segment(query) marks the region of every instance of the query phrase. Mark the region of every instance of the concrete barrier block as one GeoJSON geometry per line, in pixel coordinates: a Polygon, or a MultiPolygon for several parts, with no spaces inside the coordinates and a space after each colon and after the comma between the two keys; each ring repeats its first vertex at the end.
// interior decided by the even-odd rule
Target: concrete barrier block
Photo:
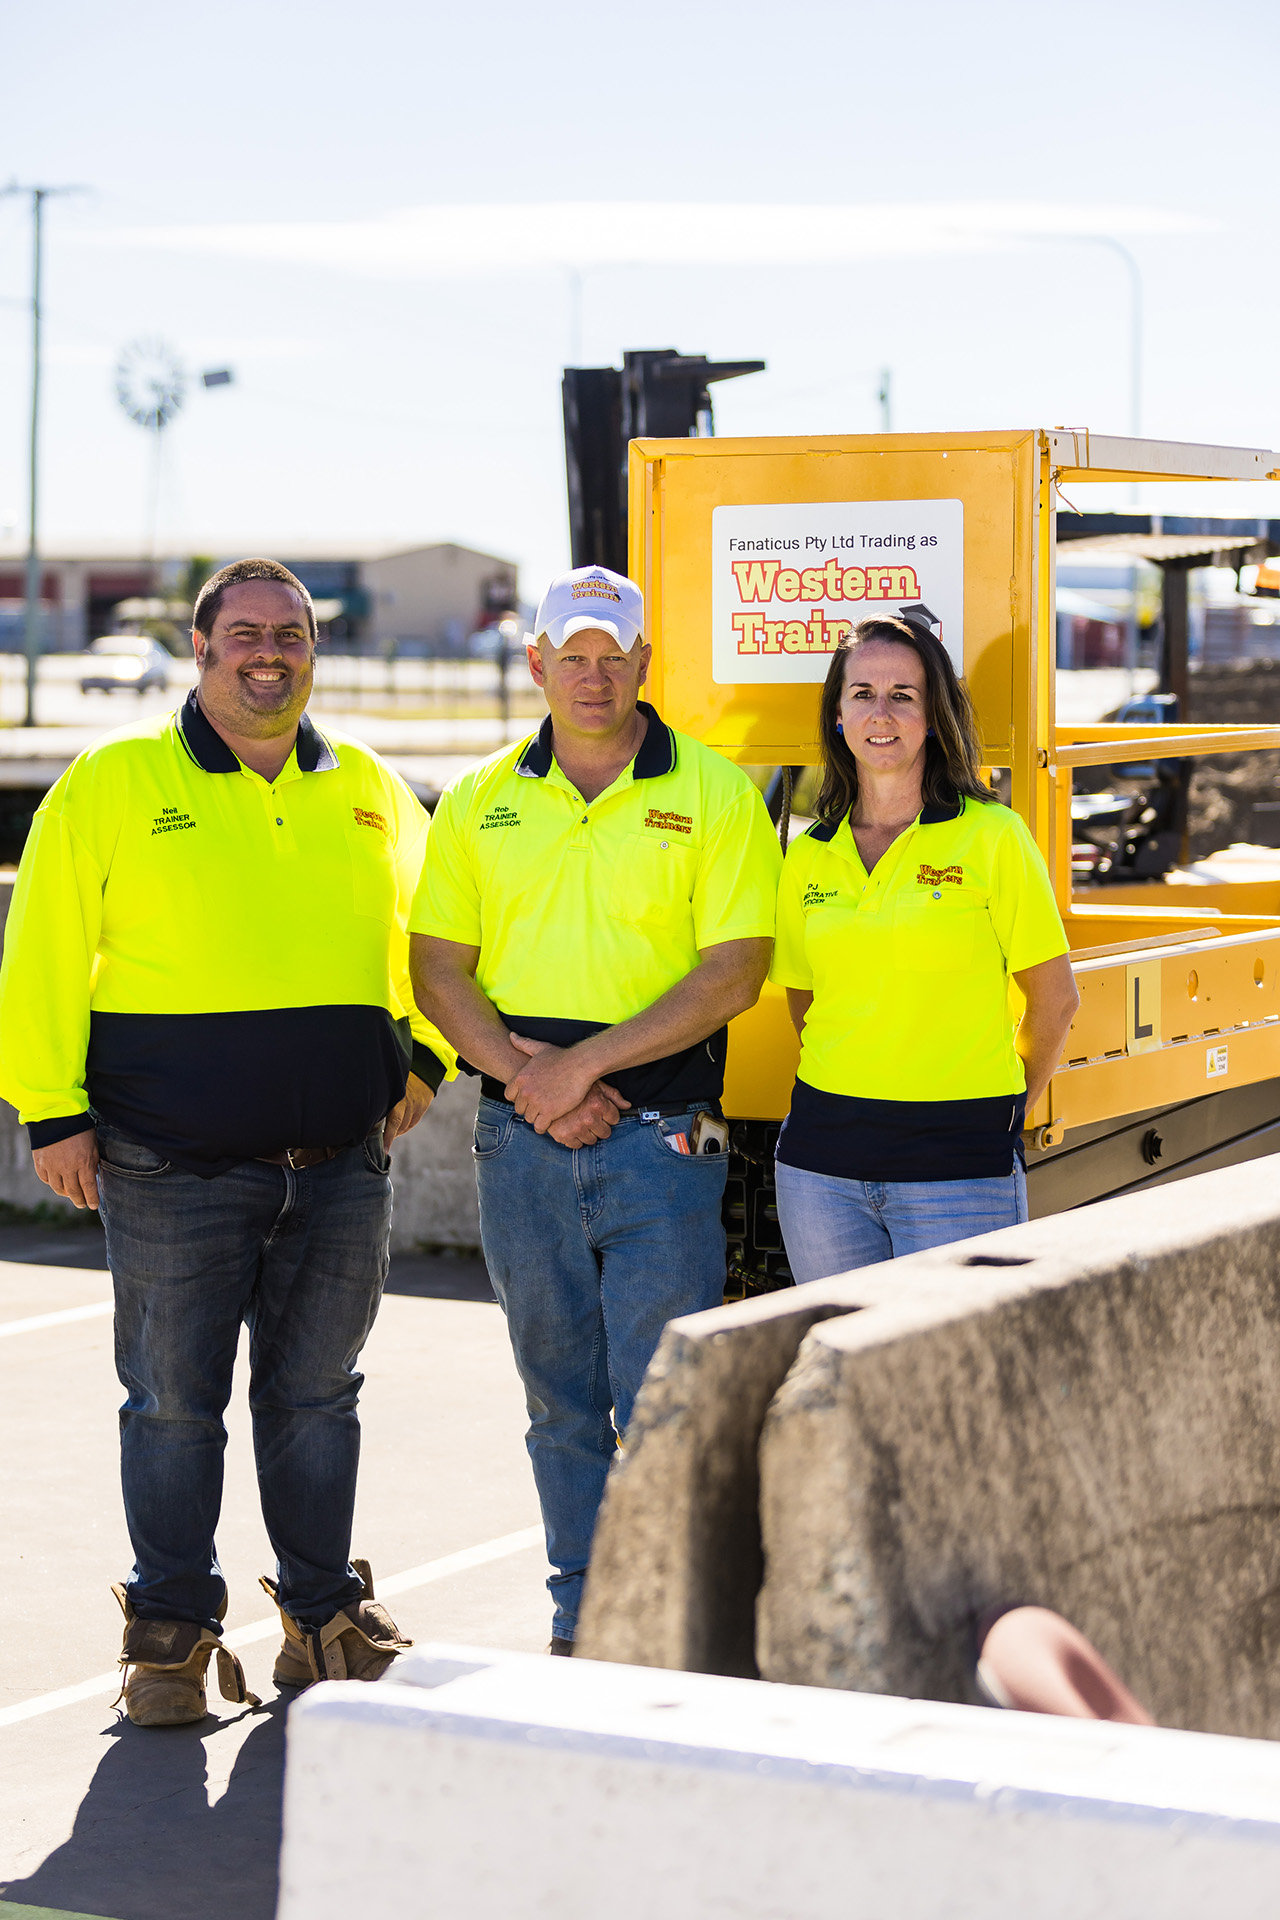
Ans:
{"type": "Polygon", "coordinates": [[[70,1202],[60,1199],[35,1174],[27,1131],[18,1121],[16,1110],[0,1101],[0,1202],[30,1210],[40,1209],[42,1214],[71,1221],[76,1218],[77,1211],[70,1202]]]}
{"type": "Polygon", "coordinates": [[[479,1218],[472,1146],[480,1083],[477,1077],[463,1076],[442,1085],[426,1115],[416,1128],[393,1144],[391,1157],[394,1194],[391,1243],[394,1252],[411,1252],[423,1246],[474,1249],[480,1246],[479,1218]]]}
{"type": "Polygon", "coordinates": [[[851,1312],[868,1294],[859,1276],[785,1291],[673,1321],[666,1329],[638,1396],[625,1448],[614,1460],[595,1534],[577,1645],[586,1657],[690,1671],[754,1676],[755,1598],[762,1577],[757,1446],[766,1411],[811,1326],[829,1315],[851,1312]]]}
{"type": "Polygon", "coordinates": [[[764,1423],[761,1457],[765,1579],[759,1602],[759,1667],[768,1679],[948,1700],[971,1698],[973,1621],[989,1606],[1025,1600],[1058,1609],[1085,1632],[1163,1725],[1239,1734],[1280,1736],[1280,1159],[1273,1157],[893,1263],[900,1296],[812,1328],[764,1423]]]}
{"type": "Polygon", "coordinates": [[[1280,1750],[1265,1743],[1069,1721],[612,1665],[430,1646],[396,1665],[394,1682],[318,1686],[290,1711],[279,1920],[465,1920],[677,1920],[1100,1920],[1204,1920],[1228,1910],[1234,1920],[1271,1920],[1280,1865],[1280,1750]]]}

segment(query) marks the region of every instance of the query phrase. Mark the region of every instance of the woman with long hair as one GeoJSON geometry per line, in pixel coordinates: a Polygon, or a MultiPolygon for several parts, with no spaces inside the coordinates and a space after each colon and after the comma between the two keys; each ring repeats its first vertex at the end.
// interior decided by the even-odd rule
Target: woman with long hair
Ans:
{"type": "Polygon", "coordinates": [[[1078,1001],[1065,936],[1044,863],[1024,824],[981,782],[979,737],[969,695],[938,638],[905,617],[864,620],[832,659],[820,702],[822,778],[815,825],[790,845],[781,880],[773,979],[784,986],[802,1045],[798,1075],[777,1154],[777,1205],[789,1262],[797,1282],[831,1275],[1017,1223],[1027,1217],[1020,1137],[1025,1109],[1041,1096],[1059,1059],[1078,1001]],[[1019,1021],[1011,1002],[1011,978],[1025,1003],[1019,1021]]]}

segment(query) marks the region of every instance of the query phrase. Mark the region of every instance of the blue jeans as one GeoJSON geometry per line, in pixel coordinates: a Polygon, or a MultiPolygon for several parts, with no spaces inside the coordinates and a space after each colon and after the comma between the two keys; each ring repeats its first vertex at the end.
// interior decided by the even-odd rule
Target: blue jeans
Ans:
{"type": "Polygon", "coordinates": [[[226,1591],[214,1543],[223,1487],[224,1423],[241,1323],[251,1335],[249,1396],[262,1513],[277,1562],[280,1603],[304,1627],[321,1626],[363,1590],[348,1561],[360,1439],[356,1405],[362,1378],[355,1364],[375,1318],[387,1272],[392,1184],[379,1130],[331,1160],[300,1172],[251,1160],[211,1180],[182,1172],[127,1134],[99,1125],[99,1195],[115,1294],[116,1368],[127,1395],[120,1412],[123,1498],[135,1561],[127,1588],[134,1610],[142,1617],[193,1621],[215,1630],[226,1591]]]}
{"type": "Polygon", "coordinates": [[[675,1116],[647,1123],[627,1114],[603,1143],[568,1150],[517,1117],[511,1105],[482,1098],[476,1123],[475,1151],[483,1249],[495,1291],[504,1310],[530,1417],[527,1442],[546,1530],[555,1636],[573,1639],[596,1516],[619,1433],[625,1433],[639,1386],[666,1322],[675,1317],[720,1305],[726,1283],[725,1239],[721,1218],[727,1155],[677,1155],[663,1141],[686,1126],[675,1116]]]}
{"type": "Polygon", "coordinates": [[[1017,1224],[1027,1219],[1026,1180],[1020,1164],[1009,1176],[951,1181],[881,1182],[832,1177],[778,1163],[775,1169],[778,1213],[790,1269],[797,1283],[828,1277],[1017,1224]]]}

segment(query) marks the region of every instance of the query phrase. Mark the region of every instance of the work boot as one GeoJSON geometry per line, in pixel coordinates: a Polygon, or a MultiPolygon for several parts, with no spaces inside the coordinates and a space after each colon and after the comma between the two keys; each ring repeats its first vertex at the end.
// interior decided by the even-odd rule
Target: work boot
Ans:
{"type": "Polygon", "coordinates": [[[260,1705],[258,1697],[248,1691],[239,1659],[208,1629],[193,1622],[138,1618],[123,1586],[116,1584],[111,1589],[122,1609],[126,1624],[120,1663],[123,1673],[121,1694],[130,1722],[143,1728],[192,1724],[207,1716],[205,1677],[210,1657],[216,1653],[222,1697],[237,1704],[260,1705]]]}
{"type": "MultiPolygon", "coordinates": [[[[285,1636],[272,1673],[275,1685],[304,1688],[321,1679],[377,1681],[398,1655],[414,1644],[402,1636],[384,1607],[376,1603],[369,1562],[355,1559],[352,1565],[362,1583],[363,1593],[319,1628],[305,1628],[280,1607],[285,1636]]],[[[276,1583],[262,1576],[262,1586],[279,1607],[276,1583]]]]}

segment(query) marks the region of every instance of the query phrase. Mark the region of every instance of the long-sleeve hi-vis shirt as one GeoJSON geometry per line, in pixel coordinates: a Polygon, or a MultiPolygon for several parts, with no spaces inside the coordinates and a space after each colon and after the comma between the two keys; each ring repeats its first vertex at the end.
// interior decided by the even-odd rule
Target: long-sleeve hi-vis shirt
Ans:
{"type": "Polygon", "coordinates": [[[244,767],[208,722],[193,693],[178,714],[107,737],[80,756],[50,792],[35,818],[16,880],[0,971],[0,1095],[17,1107],[35,1148],[88,1129],[96,1113],[186,1169],[209,1177],[247,1159],[293,1147],[341,1146],[364,1137],[402,1097],[410,1069],[435,1088],[456,1063],[452,1050],[415,1008],[408,976],[407,920],[430,822],[408,787],[365,746],[320,733],[303,716],[293,754],[274,783],[244,767]]]}

